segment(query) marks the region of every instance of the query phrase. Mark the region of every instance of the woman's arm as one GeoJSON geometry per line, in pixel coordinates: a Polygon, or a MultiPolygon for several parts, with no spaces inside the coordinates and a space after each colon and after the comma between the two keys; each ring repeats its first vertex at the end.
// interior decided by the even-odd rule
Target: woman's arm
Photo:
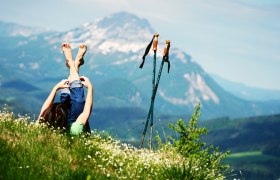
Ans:
{"type": "Polygon", "coordinates": [[[83,79],[82,83],[86,88],[87,86],[87,94],[86,98],[83,112],[79,115],[76,121],[78,121],[82,123],[84,126],[88,120],[91,113],[93,101],[93,96],[94,90],[90,81],[87,77],[82,76],[81,79],[83,79]]]}
{"type": "Polygon", "coordinates": [[[66,88],[70,86],[67,84],[68,80],[61,80],[59,83],[54,86],[51,92],[45,101],[42,107],[37,121],[38,121],[44,111],[53,103],[57,90],[61,88],[66,88]]]}

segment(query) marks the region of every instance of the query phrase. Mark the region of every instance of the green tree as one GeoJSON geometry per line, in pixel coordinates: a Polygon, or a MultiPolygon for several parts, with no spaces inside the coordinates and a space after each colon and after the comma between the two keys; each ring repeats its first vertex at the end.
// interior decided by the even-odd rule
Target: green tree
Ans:
{"type": "Polygon", "coordinates": [[[170,137],[177,151],[185,157],[190,161],[196,159],[201,164],[197,166],[203,171],[207,172],[210,170],[216,174],[224,173],[230,166],[221,164],[221,160],[225,158],[229,153],[229,151],[225,152],[226,153],[219,152],[219,147],[209,146],[207,147],[205,142],[201,142],[199,139],[201,135],[204,135],[208,133],[208,131],[206,128],[198,126],[198,122],[200,115],[200,102],[195,108],[194,112],[189,122],[188,127],[182,119],[178,120],[176,124],[169,124],[169,127],[181,135],[177,139],[170,137]]]}

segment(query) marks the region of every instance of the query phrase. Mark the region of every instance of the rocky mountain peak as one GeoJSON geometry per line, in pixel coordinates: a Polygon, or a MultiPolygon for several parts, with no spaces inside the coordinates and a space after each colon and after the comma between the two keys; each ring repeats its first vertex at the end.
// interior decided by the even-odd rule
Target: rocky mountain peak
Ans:
{"type": "Polygon", "coordinates": [[[97,22],[97,26],[101,28],[109,29],[112,31],[117,29],[128,30],[128,31],[133,30],[133,31],[145,29],[151,33],[153,32],[153,30],[149,23],[146,19],[142,19],[135,15],[130,13],[124,12],[119,12],[106,17],[105,17],[97,22]]]}
{"type": "Polygon", "coordinates": [[[86,23],[81,26],[71,30],[63,33],[62,37],[62,41],[67,42],[71,42],[75,45],[73,46],[83,43],[90,45],[89,47],[98,51],[104,54],[111,52],[121,52],[123,53],[136,52],[145,47],[152,37],[154,31],[146,19],[142,19],[133,14],[125,12],[119,12],[103,18],[91,23],[86,23]]]}

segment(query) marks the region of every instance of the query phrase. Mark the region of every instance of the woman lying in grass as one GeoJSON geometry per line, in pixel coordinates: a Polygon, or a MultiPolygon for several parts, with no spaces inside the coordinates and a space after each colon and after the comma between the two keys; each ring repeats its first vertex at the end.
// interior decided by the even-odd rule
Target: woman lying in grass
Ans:
{"type": "Polygon", "coordinates": [[[54,86],[51,92],[44,103],[41,109],[38,120],[56,128],[66,129],[69,130],[70,134],[77,135],[83,132],[90,132],[90,129],[88,121],[91,112],[93,100],[93,88],[91,83],[88,78],[83,76],[79,77],[78,71],[80,66],[84,63],[83,57],[86,52],[87,47],[84,45],[80,45],[75,61],[73,60],[72,55],[72,50],[70,44],[62,43],[62,48],[66,60],[66,64],[69,68],[70,72],[68,79],[63,80],[54,86]],[[60,102],[54,104],[54,100],[56,93],[60,88],[60,102]],[[87,95],[85,100],[83,86],[87,88],[87,95]]]}

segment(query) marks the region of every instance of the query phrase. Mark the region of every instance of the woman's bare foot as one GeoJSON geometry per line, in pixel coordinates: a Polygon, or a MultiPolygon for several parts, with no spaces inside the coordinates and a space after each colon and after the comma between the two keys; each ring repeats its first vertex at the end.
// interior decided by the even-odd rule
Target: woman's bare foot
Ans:
{"type": "Polygon", "coordinates": [[[66,61],[66,66],[69,67],[70,67],[70,61],[73,61],[72,54],[72,50],[70,44],[66,43],[64,43],[61,45],[62,49],[62,50],[64,54],[66,61]]]}
{"type": "Polygon", "coordinates": [[[83,44],[84,45],[80,45],[79,48],[75,61],[75,64],[76,68],[77,68],[84,64],[84,60],[83,57],[86,52],[87,48],[87,46],[83,44]]]}

